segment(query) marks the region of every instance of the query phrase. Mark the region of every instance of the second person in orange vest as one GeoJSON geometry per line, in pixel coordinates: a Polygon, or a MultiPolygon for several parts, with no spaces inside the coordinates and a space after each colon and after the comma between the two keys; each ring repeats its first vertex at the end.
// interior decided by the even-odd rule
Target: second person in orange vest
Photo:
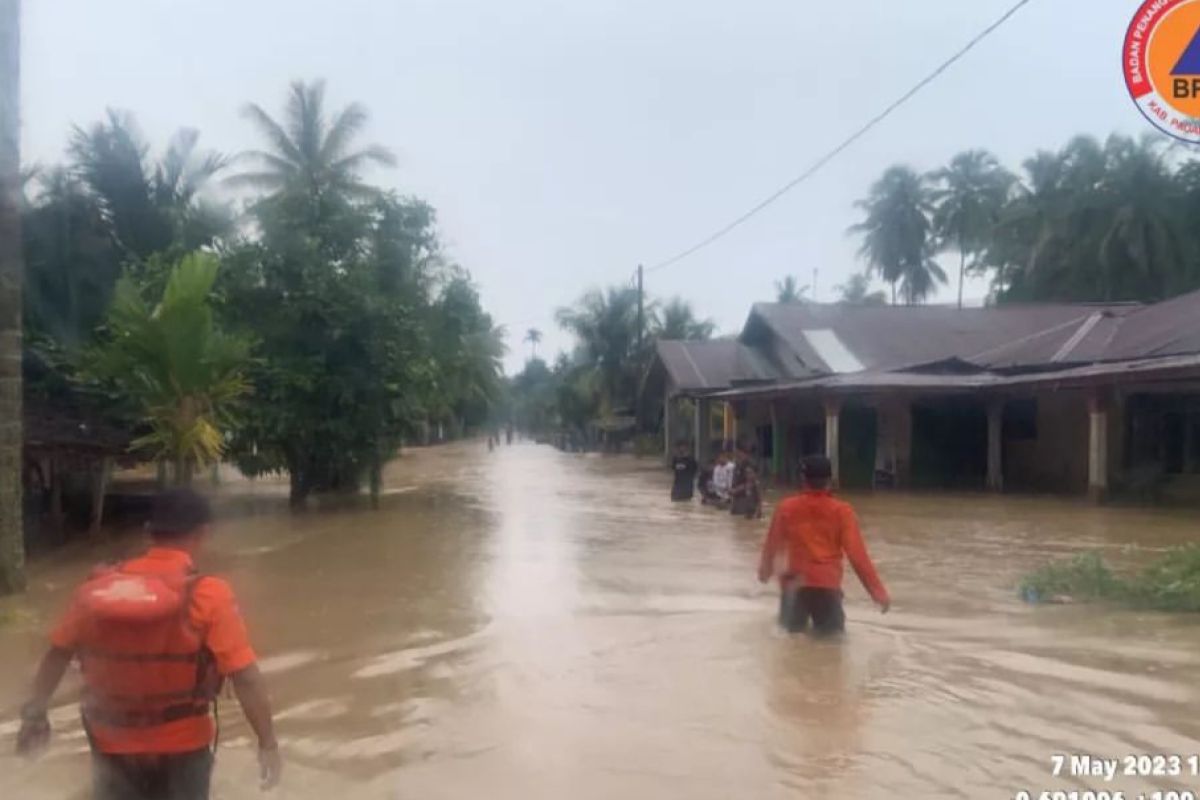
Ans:
{"type": "Polygon", "coordinates": [[[844,632],[845,620],[842,599],[843,558],[848,560],[871,597],[885,614],[889,609],[891,601],[866,549],[853,508],[849,504],[834,497],[830,491],[831,463],[826,456],[810,456],[800,465],[804,483],[802,491],[782,500],[776,508],[762,552],[758,575],[760,581],[767,582],[774,575],[776,555],[786,555],[786,569],[780,577],[781,594],[780,624],[790,632],[803,632],[811,622],[814,633],[821,635],[844,632]]]}
{"type": "Polygon", "coordinates": [[[66,614],[50,636],[51,647],[39,667],[30,700],[23,708],[17,750],[30,755],[46,745],[50,736],[47,707],[70,662],[78,658],[84,683],[81,711],[93,755],[93,797],[97,800],[207,800],[217,733],[212,711],[221,682],[229,678],[249,723],[258,738],[262,788],[271,788],[280,780],[281,764],[267,692],[231,588],[223,579],[198,574],[192,560],[209,533],[213,515],[207,499],[185,488],[157,496],[149,525],[153,544],[143,556],[95,572],[75,593],[66,614]]]}

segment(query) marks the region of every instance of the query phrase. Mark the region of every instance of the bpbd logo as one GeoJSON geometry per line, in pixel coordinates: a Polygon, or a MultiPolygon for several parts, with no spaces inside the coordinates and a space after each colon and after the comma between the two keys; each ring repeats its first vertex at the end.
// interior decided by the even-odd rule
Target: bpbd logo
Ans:
{"type": "Polygon", "coordinates": [[[1163,132],[1189,143],[1200,144],[1200,0],[1146,0],[1137,11],[1128,29],[1123,52],[1123,66],[1126,84],[1134,101],[1148,120],[1163,132]]]}
{"type": "Polygon", "coordinates": [[[1171,71],[1172,79],[1172,86],[1171,95],[1174,100],[1190,100],[1200,97],[1200,28],[1197,28],[1189,44],[1171,71]]]}

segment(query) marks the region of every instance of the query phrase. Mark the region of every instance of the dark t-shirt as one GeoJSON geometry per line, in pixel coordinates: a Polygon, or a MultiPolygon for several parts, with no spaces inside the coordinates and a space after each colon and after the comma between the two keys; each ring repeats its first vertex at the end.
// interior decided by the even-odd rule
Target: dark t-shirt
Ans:
{"type": "Polygon", "coordinates": [[[678,456],[673,459],[672,466],[674,473],[674,481],[671,494],[672,500],[690,500],[693,496],[695,478],[698,468],[697,462],[690,456],[678,456]]]}

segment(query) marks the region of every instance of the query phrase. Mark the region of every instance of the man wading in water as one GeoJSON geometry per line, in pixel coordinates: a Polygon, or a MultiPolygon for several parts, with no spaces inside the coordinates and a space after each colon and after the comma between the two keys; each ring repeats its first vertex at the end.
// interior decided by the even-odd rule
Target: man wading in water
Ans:
{"type": "Polygon", "coordinates": [[[698,469],[697,461],[691,456],[688,444],[684,441],[679,441],[676,446],[675,456],[672,462],[672,468],[674,476],[671,494],[672,501],[689,501],[693,499],[696,476],[698,469]]]}
{"type": "Polygon", "coordinates": [[[198,574],[192,560],[209,531],[213,515],[206,499],[189,490],[172,490],[156,497],[149,528],[154,543],[143,556],[109,568],[98,569],[77,591],[65,616],[50,636],[51,646],[36,675],[31,699],[23,708],[17,751],[29,755],[43,748],[51,736],[46,707],[72,660],[78,657],[85,686],[80,707],[93,755],[93,799],[98,800],[207,800],[217,731],[211,711],[223,679],[229,678],[247,719],[258,739],[262,789],[277,784],[282,767],[267,693],[230,585],[222,579],[198,574]]]}
{"type": "Polygon", "coordinates": [[[792,634],[806,630],[810,617],[815,635],[843,633],[845,624],[841,587],[844,557],[848,559],[863,585],[884,614],[890,609],[890,598],[873,565],[862,538],[854,511],[850,505],[833,497],[829,489],[832,471],[829,459],[824,456],[811,456],[802,461],[803,490],[781,501],[775,511],[763,549],[758,575],[760,581],[766,583],[773,576],[776,554],[786,552],[787,570],[780,578],[781,591],[780,624],[792,634]]]}

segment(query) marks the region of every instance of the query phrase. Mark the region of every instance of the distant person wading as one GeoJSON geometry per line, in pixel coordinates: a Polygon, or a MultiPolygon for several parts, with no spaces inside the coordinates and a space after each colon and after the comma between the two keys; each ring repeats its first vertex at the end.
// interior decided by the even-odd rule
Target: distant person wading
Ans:
{"type": "Polygon", "coordinates": [[[75,592],[67,612],[50,636],[51,647],[40,664],[30,699],[22,709],[17,746],[19,753],[34,755],[49,743],[48,704],[72,660],[79,659],[84,685],[80,709],[93,756],[93,799],[98,800],[204,800],[208,798],[217,732],[212,710],[223,679],[230,679],[246,718],[258,739],[262,789],[273,787],[280,780],[281,764],[267,692],[232,591],[226,580],[197,573],[193,560],[209,533],[213,515],[206,499],[189,490],[173,490],[156,497],[149,528],[153,544],[142,556],[111,567],[100,568],[75,592]]]}
{"type": "Polygon", "coordinates": [[[693,497],[697,473],[699,468],[697,462],[690,454],[688,444],[684,442],[679,442],[676,447],[676,452],[672,464],[674,478],[670,497],[674,501],[690,501],[693,497]]]}

